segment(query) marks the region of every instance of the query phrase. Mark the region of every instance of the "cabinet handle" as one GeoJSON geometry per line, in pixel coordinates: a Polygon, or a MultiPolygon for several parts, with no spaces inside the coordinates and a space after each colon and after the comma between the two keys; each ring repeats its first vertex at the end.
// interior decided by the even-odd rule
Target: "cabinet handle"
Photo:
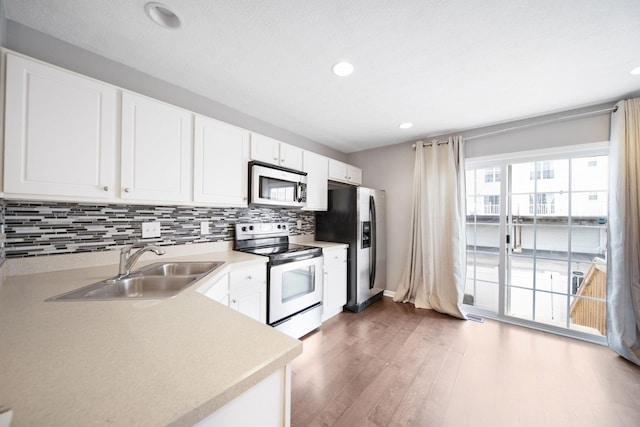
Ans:
{"type": "Polygon", "coordinates": [[[127,187],[125,189],[124,187],[124,192],[128,193],[131,192],[131,189],[127,187]]]}
{"type": "Polygon", "coordinates": [[[248,280],[252,280],[253,278],[254,277],[250,275],[248,276],[247,277],[248,280]]]}
{"type": "Polygon", "coordinates": [[[233,303],[234,305],[237,301],[234,299],[230,301],[233,303]]]}
{"type": "Polygon", "coordinates": [[[109,186],[104,186],[103,189],[103,191],[108,192],[109,190],[109,186]]]}

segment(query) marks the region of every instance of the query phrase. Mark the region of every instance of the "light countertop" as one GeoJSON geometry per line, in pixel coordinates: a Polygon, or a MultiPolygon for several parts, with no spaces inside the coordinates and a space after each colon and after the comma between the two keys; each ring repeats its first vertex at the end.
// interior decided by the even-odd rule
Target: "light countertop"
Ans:
{"type": "Polygon", "coordinates": [[[13,426],[32,425],[70,426],[113,425],[192,425],[288,363],[302,352],[302,343],[213,301],[197,292],[197,288],[234,268],[266,262],[267,258],[231,251],[223,251],[180,258],[150,258],[138,266],[160,261],[225,261],[224,265],[170,300],[43,302],[48,298],[112,276],[115,265],[6,277],[0,289],[0,404],[13,408],[13,426]]]}

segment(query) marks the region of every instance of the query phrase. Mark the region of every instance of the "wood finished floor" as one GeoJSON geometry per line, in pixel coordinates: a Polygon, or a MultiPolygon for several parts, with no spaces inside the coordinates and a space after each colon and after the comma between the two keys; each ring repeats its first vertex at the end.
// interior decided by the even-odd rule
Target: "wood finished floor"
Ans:
{"type": "Polygon", "coordinates": [[[605,347],[490,320],[484,322],[462,321],[428,310],[417,310],[412,305],[394,303],[387,297],[358,314],[345,312],[324,323],[320,329],[304,338],[304,353],[292,362],[292,426],[536,426],[630,426],[640,426],[640,368],[626,361],[605,347]]]}

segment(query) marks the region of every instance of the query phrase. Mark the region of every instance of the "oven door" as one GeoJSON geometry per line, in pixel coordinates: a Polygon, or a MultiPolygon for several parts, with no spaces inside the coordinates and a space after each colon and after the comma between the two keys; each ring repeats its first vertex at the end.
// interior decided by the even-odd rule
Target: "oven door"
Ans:
{"type": "Polygon", "coordinates": [[[277,265],[272,265],[270,269],[269,288],[268,323],[272,324],[293,315],[322,301],[323,257],[321,256],[299,261],[287,262],[277,265]]]}
{"type": "Polygon", "coordinates": [[[251,164],[250,200],[252,204],[275,206],[294,207],[304,207],[306,202],[306,175],[290,171],[277,169],[256,164],[251,164]]]}

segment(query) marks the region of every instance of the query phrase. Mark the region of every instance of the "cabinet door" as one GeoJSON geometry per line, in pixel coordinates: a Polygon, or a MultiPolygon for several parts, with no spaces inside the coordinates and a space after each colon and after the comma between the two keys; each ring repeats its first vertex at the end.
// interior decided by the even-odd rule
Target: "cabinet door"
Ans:
{"type": "Polygon", "coordinates": [[[266,282],[266,264],[260,264],[229,272],[230,303],[230,307],[263,323],[266,323],[266,318],[267,298],[266,291],[267,287],[266,282]]]}
{"type": "Polygon", "coordinates": [[[229,293],[230,302],[229,306],[233,309],[263,323],[266,323],[266,283],[265,283],[242,287],[234,290],[229,293]]]}
{"type": "Polygon", "coordinates": [[[327,211],[328,183],[328,158],[309,151],[304,151],[303,156],[303,171],[307,173],[307,201],[305,210],[327,211]]]}
{"type": "Polygon", "coordinates": [[[280,143],[280,166],[295,170],[302,171],[303,167],[303,150],[298,147],[284,143],[280,143]]]}
{"type": "Polygon", "coordinates": [[[347,181],[350,183],[357,185],[361,185],[362,183],[362,171],[361,169],[351,165],[347,165],[347,181]]]}
{"type": "Polygon", "coordinates": [[[123,91],[122,102],[122,139],[121,170],[122,198],[149,201],[183,202],[191,199],[191,127],[192,113],[161,102],[123,91]]]}
{"type": "Polygon", "coordinates": [[[231,207],[247,207],[248,186],[249,132],[240,128],[202,116],[196,115],[195,120],[194,161],[194,201],[218,206],[231,207]]]}
{"type": "Polygon", "coordinates": [[[325,268],[323,302],[323,321],[341,312],[347,301],[347,253],[346,249],[334,249],[329,251],[325,251],[325,268]]]}
{"type": "Polygon", "coordinates": [[[276,140],[256,133],[251,133],[251,145],[250,156],[251,160],[259,161],[270,164],[279,165],[279,146],[280,142],[276,140]]]}
{"type": "Polygon", "coordinates": [[[229,278],[228,274],[226,274],[219,279],[210,287],[202,294],[226,306],[229,306],[229,278]]]}
{"type": "Polygon", "coordinates": [[[69,72],[20,57],[8,54],[6,58],[6,81],[4,177],[4,191],[8,193],[52,196],[70,198],[112,198],[115,194],[114,188],[116,168],[116,130],[117,92],[115,88],[69,72]]]}
{"type": "Polygon", "coordinates": [[[329,167],[328,174],[330,179],[342,182],[347,182],[347,164],[333,159],[329,159],[329,167]]]}

